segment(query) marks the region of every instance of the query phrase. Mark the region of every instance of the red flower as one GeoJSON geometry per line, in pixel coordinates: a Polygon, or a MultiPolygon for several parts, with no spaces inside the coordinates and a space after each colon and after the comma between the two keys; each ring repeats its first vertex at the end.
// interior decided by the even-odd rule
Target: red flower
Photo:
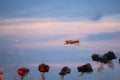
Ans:
{"type": "Polygon", "coordinates": [[[50,70],[50,66],[48,65],[47,64],[45,70],[46,68],[46,72],[48,72],[50,70]]]}
{"type": "Polygon", "coordinates": [[[27,74],[31,71],[30,70],[24,67],[23,68],[19,68],[18,70],[18,74],[23,77],[27,75],[29,75],[27,74]]]}
{"type": "Polygon", "coordinates": [[[40,64],[42,65],[39,65],[38,69],[39,71],[45,73],[43,72],[48,72],[50,70],[50,66],[45,64],[40,64]]]}
{"type": "Polygon", "coordinates": [[[0,79],[2,79],[2,77],[3,73],[1,71],[0,73],[0,79]]]}

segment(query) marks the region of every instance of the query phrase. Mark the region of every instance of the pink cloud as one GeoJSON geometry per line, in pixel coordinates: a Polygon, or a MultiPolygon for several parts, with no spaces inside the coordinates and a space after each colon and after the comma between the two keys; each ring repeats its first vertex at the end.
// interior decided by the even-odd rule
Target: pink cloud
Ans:
{"type": "MultiPolygon", "coordinates": [[[[43,42],[37,41],[34,42],[34,39],[30,44],[29,41],[23,44],[20,43],[20,46],[26,48],[32,48],[49,47],[49,46],[52,47],[63,46],[64,42],[64,40],[69,39],[81,39],[88,36],[92,34],[96,34],[107,33],[116,32],[120,31],[120,23],[103,23],[97,22],[99,23],[87,22],[44,22],[42,23],[32,23],[16,24],[8,25],[4,25],[0,27],[0,35],[4,35],[5,37],[5,35],[18,37],[23,38],[27,38],[25,39],[32,37],[36,38],[35,39],[47,37],[52,37],[61,35],[65,36],[64,35],[66,36],[62,38],[61,39],[48,41],[43,42]]],[[[92,43],[96,45],[97,44],[101,45],[101,43],[110,44],[113,46],[114,45],[115,47],[120,45],[117,44],[113,42],[115,41],[113,40],[109,41],[107,41],[94,43],[92,43]]],[[[89,41],[88,43],[90,43],[89,41]]],[[[15,46],[17,46],[16,44],[15,46]]]]}
{"type": "Polygon", "coordinates": [[[1,27],[0,26],[1,31],[5,31],[2,33],[8,33],[12,32],[15,33],[20,30],[21,30],[22,33],[20,34],[19,32],[18,35],[26,34],[24,35],[31,35],[29,34],[34,35],[39,33],[42,34],[46,35],[61,34],[73,34],[77,35],[78,34],[82,34],[86,35],[93,34],[105,33],[112,32],[120,31],[120,23],[94,23],[90,22],[86,23],[85,21],[85,23],[77,22],[45,22],[41,23],[30,23],[22,24],[8,25],[1,27]]]}

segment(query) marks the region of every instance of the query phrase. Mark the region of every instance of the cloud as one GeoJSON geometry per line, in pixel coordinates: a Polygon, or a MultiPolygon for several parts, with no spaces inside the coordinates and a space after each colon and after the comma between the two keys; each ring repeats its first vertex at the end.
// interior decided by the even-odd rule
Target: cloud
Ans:
{"type": "Polygon", "coordinates": [[[99,12],[100,13],[95,13],[91,18],[91,20],[96,21],[100,20],[103,16],[103,14],[99,12]]]}
{"type": "Polygon", "coordinates": [[[120,22],[120,15],[118,14],[116,15],[107,15],[101,18],[100,21],[101,22],[106,23],[104,22],[114,23],[116,22],[120,22]]]}
{"type": "MultiPolygon", "coordinates": [[[[46,0],[48,1],[34,1],[36,2],[31,1],[27,2],[29,1],[12,1],[12,6],[10,6],[11,4],[8,0],[7,2],[5,1],[1,1],[1,7],[0,9],[2,13],[1,12],[1,16],[2,16],[6,18],[11,17],[13,18],[18,17],[36,17],[45,18],[49,17],[51,18],[66,17],[70,18],[69,17],[73,18],[77,17],[76,18],[80,17],[79,18],[83,17],[83,18],[85,17],[90,18],[91,16],[91,14],[98,13],[98,12],[102,12],[102,14],[109,15],[119,14],[120,13],[120,9],[118,8],[119,6],[119,1],[117,0],[111,1],[113,0],[109,1],[109,5],[108,3],[108,1],[101,0],[99,1],[94,1],[96,0],[90,1],[72,1],[72,0],[68,2],[69,1],[62,1],[64,0],[58,1],[50,1],[46,0]],[[106,5],[107,3],[108,5],[106,5]]],[[[94,15],[93,18],[94,20],[98,20],[100,17],[101,16],[97,14],[96,18],[94,15]]]]}
{"type": "Polygon", "coordinates": [[[8,32],[11,31],[15,32],[15,30],[22,30],[23,28],[24,32],[26,30],[27,32],[27,30],[31,31],[31,30],[33,31],[39,29],[39,31],[46,30],[47,30],[46,33],[46,34],[50,32],[52,33],[56,32],[56,34],[58,30],[63,32],[66,33],[71,33],[72,30],[72,33],[76,33],[75,31],[79,32],[77,31],[79,31],[80,34],[80,32],[87,33],[94,33],[109,32],[120,31],[119,26],[120,24],[118,23],[101,23],[85,22],[44,22],[40,23],[38,22],[36,23],[29,23],[23,24],[19,23],[21,24],[5,25],[0,27],[1,31],[8,30],[8,32]],[[64,32],[67,30],[68,30],[68,32],[64,32]],[[54,28],[54,32],[52,32],[53,30],[54,28]],[[43,30],[40,30],[41,29],[43,30]]]}
{"type": "Polygon", "coordinates": [[[119,14],[111,15],[103,15],[103,13],[101,12],[95,12],[93,13],[89,16],[81,17],[83,16],[79,17],[66,17],[68,16],[60,17],[44,17],[46,18],[42,17],[43,18],[36,17],[38,18],[32,17],[33,18],[29,17],[25,18],[26,17],[16,18],[8,18],[4,19],[6,18],[1,18],[0,21],[0,28],[1,26],[12,25],[26,24],[33,23],[31,24],[38,23],[70,23],[68,22],[74,23],[78,22],[79,23],[96,23],[97,20],[97,23],[119,23],[120,21],[120,15],[119,14]]]}
{"type": "Polygon", "coordinates": [[[94,50],[106,51],[111,50],[115,52],[116,53],[120,53],[120,49],[119,51],[120,45],[118,45],[119,41],[119,39],[111,39],[109,40],[102,40],[98,41],[100,40],[97,40],[93,41],[95,40],[91,41],[86,41],[86,40],[81,43],[81,45],[87,45],[85,46],[94,50]]]}
{"type": "MultiPolygon", "coordinates": [[[[120,32],[120,23],[104,23],[96,22],[98,23],[90,22],[39,22],[34,23],[21,23],[17,24],[7,25],[0,26],[0,37],[5,40],[6,38],[7,37],[9,37],[9,40],[6,40],[8,42],[12,44],[4,44],[7,42],[1,43],[5,45],[5,46],[16,47],[19,45],[19,47],[30,48],[40,48],[40,46],[43,47],[49,47],[62,46],[64,42],[64,40],[69,39],[80,39],[80,41],[87,37],[91,35],[96,35],[105,33],[109,33],[120,32]],[[14,41],[17,39],[22,42],[20,42],[17,43],[12,41],[14,39],[15,39],[14,41]]],[[[115,44],[113,40],[112,39],[110,43],[112,46],[115,45],[117,46],[119,44],[115,44]]],[[[102,41],[102,44],[105,44],[109,42],[109,40],[107,41],[102,41]]],[[[102,45],[97,42],[91,42],[96,45],[97,44],[102,45]]],[[[87,42],[89,42],[88,40],[87,42]]]]}

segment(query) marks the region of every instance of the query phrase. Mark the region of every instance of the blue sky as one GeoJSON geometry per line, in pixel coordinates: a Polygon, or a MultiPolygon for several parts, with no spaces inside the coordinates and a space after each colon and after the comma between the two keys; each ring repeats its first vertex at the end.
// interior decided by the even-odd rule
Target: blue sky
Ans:
{"type": "Polygon", "coordinates": [[[87,75],[87,74],[83,76],[83,80],[88,79],[92,80],[98,78],[103,80],[104,75],[108,75],[106,80],[119,80],[118,74],[120,73],[119,68],[118,59],[113,61],[115,65],[115,69],[114,70],[107,68],[107,65],[105,65],[105,69],[102,74],[98,73],[97,69],[100,64],[92,61],[90,56],[94,53],[98,53],[103,54],[110,50],[114,51],[118,58],[120,58],[120,47],[119,43],[120,39],[120,10],[119,6],[120,0],[65,0],[10,0],[0,0],[0,71],[4,71],[4,75],[3,80],[15,79],[19,77],[16,72],[18,68],[23,66],[27,67],[31,69],[31,73],[25,80],[38,80],[40,76],[37,68],[40,63],[46,63],[51,65],[51,71],[46,75],[48,79],[60,80],[59,72],[62,67],[67,65],[72,68],[72,73],[66,77],[66,79],[73,80],[73,78],[77,80],[79,74],[76,69],[77,66],[90,62],[95,70],[92,74],[87,75]],[[80,41],[80,45],[64,45],[64,41],[70,39],[74,40],[79,39],[80,41]],[[13,72],[11,75],[11,71],[13,72]],[[113,75],[113,73],[117,75],[113,75]]]}
{"type": "Polygon", "coordinates": [[[119,0],[102,0],[98,1],[94,0],[91,1],[87,0],[78,0],[72,1],[74,0],[59,0],[61,1],[55,0],[50,0],[52,1],[46,0],[34,0],[36,1],[30,0],[10,0],[12,1],[6,0],[0,0],[0,6],[1,4],[0,11],[0,15],[2,19],[7,18],[7,19],[10,18],[30,18],[28,17],[37,18],[88,18],[92,20],[98,20],[103,16],[119,15],[120,11],[119,6],[119,0]]]}

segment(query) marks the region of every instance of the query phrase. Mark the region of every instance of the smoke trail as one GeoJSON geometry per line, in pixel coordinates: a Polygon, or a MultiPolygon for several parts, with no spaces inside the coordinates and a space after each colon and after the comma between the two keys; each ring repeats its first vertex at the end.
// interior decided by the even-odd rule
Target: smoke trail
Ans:
{"type": "Polygon", "coordinates": [[[75,46],[82,46],[88,48],[99,50],[105,51],[109,51],[120,52],[120,50],[118,49],[111,49],[113,50],[106,48],[102,48],[90,45],[82,44],[78,44],[75,46]]]}
{"type": "Polygon", "coordinates": [[[109,51],[109,49],[96,47],[95,46],[87,45],[81,45],[80,43],[80,47],[81,46],[94,49],[98,50],[109,51]]]}

